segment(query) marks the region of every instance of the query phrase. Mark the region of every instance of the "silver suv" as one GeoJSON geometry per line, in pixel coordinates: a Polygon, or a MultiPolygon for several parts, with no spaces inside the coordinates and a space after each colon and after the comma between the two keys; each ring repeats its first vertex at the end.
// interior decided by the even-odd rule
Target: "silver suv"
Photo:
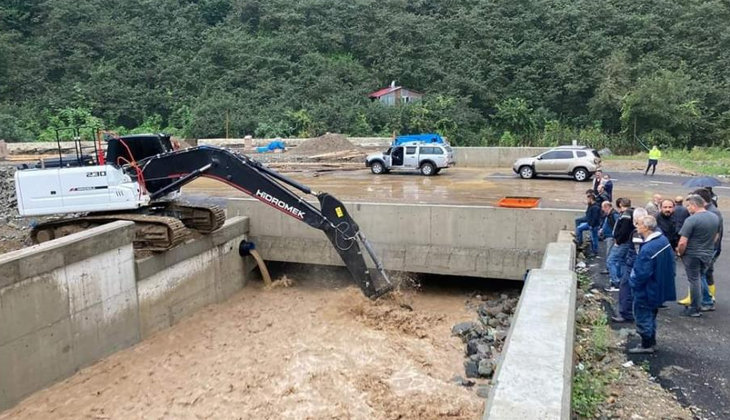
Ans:
{"type": "Polygon", "coordinates": [[[428,176],[435,175],[439,173],[441,169],[454,165],[453,151],[449,144],[435,143],[409,142],[399,145],[390,147],[387,151],[368,155],[366,159],[366,167],[370,168],[373,174],[383,174],[393,170],[401,169],[420,170],[421,174],[428,176]]]}
{"type": "Polygon", "coordinates": [[[560,146],[533,157],[518,159],[513,165],[513,171],[518,174],[524,179],[532,178],[538,175],[565,175],[573,177],[577,181],[585,181],[591,178],[594,172],[601,168],[601,158],[598,152],[594,149],[584,146],[560,146]]]}

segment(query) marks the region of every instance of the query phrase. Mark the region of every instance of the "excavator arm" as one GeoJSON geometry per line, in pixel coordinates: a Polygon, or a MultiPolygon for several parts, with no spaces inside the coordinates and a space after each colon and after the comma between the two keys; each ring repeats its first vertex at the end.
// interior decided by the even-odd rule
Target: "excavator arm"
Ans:
{"type": "Polygon", "coordinates": [[[127,167],[129,174],[145,183],[152,200],[166,195],[199,177],[207,177],[227,184],[292,217],[312,227],[323,231],[333,245],[356,282],[366,296],[375,299],[390,291],[393,287],[373,249],[341,201],[327,193],[315,192],[309,188],[264,166],[260,163],[244,155],[224,149],[208,146],[198,147],[151,156],[137,162],[137,169],[127,167]],[[318,199],[321,208],[316,207],[283,185],[294,188],[305,194],[312,195],[318,199]],[[362,244],[376,269],[369,269],[361,249],[362,244]]]}

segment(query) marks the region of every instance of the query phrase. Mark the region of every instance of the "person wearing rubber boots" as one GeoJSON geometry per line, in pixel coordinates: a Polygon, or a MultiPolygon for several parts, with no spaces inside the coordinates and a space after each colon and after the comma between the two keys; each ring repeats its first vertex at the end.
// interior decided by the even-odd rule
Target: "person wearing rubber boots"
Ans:
{"type": "MultiPolygon", "coordinates": [[[[701,281],[701,285],[703,305],[705,311],[711,311],[715,309],[715,303],[716,289],[714,271],[714,266],[722,251],[722,241],[724,230],[724,220],[723,216],[714,203],[712,194],[707,188],[700,188],[691,193],[696,194],[703,198],[707,204],[704,209],[718,217],[719,221],[718,233],[715,239],[715,247],[712,260],[710,262],[706,272],[702,277],[701,281]]],[[[677,302],[682,305],[690,307],[691,301],[689,292],[687,297],[677,302]]]]}
{"type": "Polygon", "coordinates": [[[713,302],[705,306],[705,310],[714,310],[716,290],[714,271],[714,266],[722,251],[722,243],[724,231],[724,219],[722,214],[717,207],[717,196],[713,194],[710,187],[696,190],[692,193],[700,195],[707,203],[706,210],[714,214],[718,217],[719,221],[718,233],[715,240],[715,251],[705,276],[703,278],[702,287],[703,299],[707,302],[713,302]]]}
{"type": "Polygon", "coordinates": [[[704,208],[708,204],[700,195],[690,194],[687,198],[687,208],[691,215],[685,222],[679,234],[680,238],[676,253],[681,258],[686,271],[690,289],[691,303],[683,315],[693,317],[700,317],[702,311],[706,310],[713,302],[702,296],[702,279],[706,274],[715,253],[715,248],[720,222],[717,216],[704,208]]]}
{"type": "Polygon", "coordinates": [[[637,332],[641,338],[641,344],[627,351],[631,354],[643,354],[654,353],[656,344],[657,318],[658,308],[668,301],[676,300],[675,279],[675,255],[671,244],[666,236],[657,227],[657,220],[651,216],[644,216],[637,220],[636,229],[643,240],[633,266],[629,281],[633,297],[633,311],[637,332]]]}

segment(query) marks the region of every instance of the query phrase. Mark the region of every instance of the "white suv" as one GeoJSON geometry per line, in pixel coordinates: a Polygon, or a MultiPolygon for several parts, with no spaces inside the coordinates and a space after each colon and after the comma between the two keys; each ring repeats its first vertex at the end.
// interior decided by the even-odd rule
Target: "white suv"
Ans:
{"type": "Polygon", "coordinates": [[[393,170],[401,169],[418,170],[425,176],[437,175],[441,169],[446,168],[455,164],[452,148],[448,144],[435,143],[409,142],[399,145],[390,147],[386,152],[370,154],[366,159],[366,167],[369,167],[374,174],[383,174],[393,170]]]}
{"type": "Polygon", "coordinates": [[[565,175],[573,177],[577,181],[585,181],[591,178],[594,173],[601,168],[601,158],[598,152],[594,149],[584,146],[560,146],[533,157],[518,159],[513,165],[513,171],[518,174],[524,179],[532,178],[538,175],[565,175]]]}

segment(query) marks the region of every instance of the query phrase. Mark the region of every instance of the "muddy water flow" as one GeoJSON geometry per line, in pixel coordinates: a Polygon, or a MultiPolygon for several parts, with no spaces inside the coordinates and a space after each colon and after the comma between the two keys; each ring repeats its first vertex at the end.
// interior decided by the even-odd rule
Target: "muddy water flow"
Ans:
{"type": "Polygon", "coordinates": [[[464,305],[469,295],[464,289],[441,289],[401,293],[372,303],[341,278],[315,282],[297,279],[296,273],[288,273],[284,287],[267,288],[256,281],[226,303],[209,307],[134,347],[120,352],[60,383],[37,393],[14,408],[0,415],[0,419],[236,419],[240,418],[273,419],[478,419],[485,403],[473,390],[453,383],[453,375],[463,375],[464,346],[460,340],[451,336],[451,328],[455,323],[474,319],[474,312],[464,305]]]}

